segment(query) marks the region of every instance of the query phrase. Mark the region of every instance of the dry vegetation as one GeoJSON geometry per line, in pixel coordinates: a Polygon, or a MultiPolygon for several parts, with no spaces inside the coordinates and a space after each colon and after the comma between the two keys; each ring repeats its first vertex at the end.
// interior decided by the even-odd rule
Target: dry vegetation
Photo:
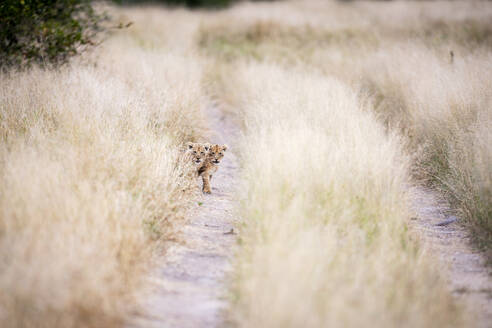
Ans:
{"type": "Polygon", "coordinates": [[[233,322],[242,327],[361,326],[396,327],[470,326],[462,307],[453,300],[432,260],[407,230],[407,222],[410,218],[408,184],[426,184],[441,192],[468,226],[478,245],[490,252],[492,225],[492,144],[491,31],[492,5],[485,3],[414,2],[336,4],[319,1],[301,1],[270,4],[245,4],[218,15],[201,27],[199,43],[206,54],[216,60],[211,76],[216,83],[213,92],[226,109],[237,114],[245,133],[240,150],[243,161],[244,200],[241,209],[246,220],[232,288],[233,305],[230,312],[233,322]]]}
{"type": "Polygon", "coordinates": [[[131,28],[114,34],[96,53],[58,71],[35,70],[0,76],[0,326],[25,327],[108,327],[120,325],[132,307],[134,294],[140,289],[147,262],[162,242],[176,237],[173,229],[182,222],[196,186],[179,155],[179,144],[201,138],[207,133],[201,110],[210,95],[237,117],[244,134],[237,148],[242,160],[241,212],[244,218],[231,289],[230,320],[239,327],[363,327],[468,327],[472,324],[464,307],[452,297],[437,266],[408,229],[410,185],[421,182],[440,190],[474,233],[479,244],[490,251],[492,196],[492,85],[492,5],[481,2],[456,2],[328,3],[324,1],[293,1],[269,3],[246,3],[220,12],[191,12],[158,8],[110,9],[117,20],[134,22],[131,28]]]}
{"type": "Polygon", "coordinates": [[[241,237],[242,244],[236,269],[237,279],[232,291],[237,298],[233,304],[232,316],[239,327],[323,327],[327,326],[360,327],[369,322],[378,327],[411,327],[464,326],[464,318],[429,261],[408,233],[405,222],[409,216],[408,197],[403,187],[407,184],[408,158],[402,152],[400,139],[394,134],[388,135],[356,93],[338,80],[302,71],[278,68],[273,65],[251,64],[236,71],[235,89],[241,100],[246,130],[242,146],[244,191],[246,195],[241,211],[248,220],[241,237]]]}
{"type": "MultiPolygon", "coordinates": [[[[486,249],[490,258],[492,234],[492,169],[492,136],[489,128],[492,123],[492,91],[490,79],[492,64],[492,7],[488,3],[412,2],[332,4],[317,1],[256,5],[248,4],[232,9],[201,29],[200,44],[208,55],[219,58],[216,71],[230,71],[221,75],[233,74],[237,62],[248,61],[275,63],[284,67],[297,67],[302,70],[337,78],[347,84],[358,94],[372,103],[372,110],[389,131],[396,131],[405,138],[406,152],[414,154],[412,161],[413,177],[441,191],[472,231],[478,246],[486,249]]],[[[218,91],[227,103],[231,101],[229,92],[222,92],[218,91]]],[[[228,84],[227,78],[219,75],[222,84],[228,84]]]]}
{"type": "MultiPolygon", "coordinates": [[[[174,230],[185,218],[187,207],[197,186],[187,173],[189,165],[180,158],[179,146],[185,141],[198,139],[206,132],[200,108],[207,103],[201,90],[202,64],[192,53],[174,48],[166,42],[166,26],[155,23],[142,32],[135,28],[113,35],[94,56],[56,71],[35,69],[21,73],[0,76],[0,327],[118,327],[126,315],[133,311],[133,298],[143,283],[142,276],[153,253],[164,242],[175,237],[174,230]],[[152,39],[159,34],[163,35],[161,39],[152,39]]],[[[135,10],[130,16],[137,26],[142,26],[142,20],[153,16],[148,12],[135,10]]]]}

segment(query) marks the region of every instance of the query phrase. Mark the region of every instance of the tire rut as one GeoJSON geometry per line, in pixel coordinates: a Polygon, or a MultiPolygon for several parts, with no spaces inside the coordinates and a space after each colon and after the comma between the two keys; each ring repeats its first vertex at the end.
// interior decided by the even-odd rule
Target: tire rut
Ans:
{"type": "MultiPolygon", "coordinates": [[[[185,242],[174,244],[167,249],[163,264],[154,271],[151,279],[156,285],[151,294],[142,303],[144,312],[132,319],[129,327],[178,327],[183,328],[218,327],[222,325],[224,320],[222,314],[227,304],[225,297],[227,273],[231,271],[231,261],[236,243],[235,226],[238,220],[235,210],[234,188],[237,184],[238,168],[236,157],[230,147],[212,181],[212,194],[203,196],[196,206],[193,214],[179,236],[185,242]]],[[[225,116],[216,107],[210,106],[206,113],[215,134],[210,141],[214,143],[231,143],[235,137],[236,129],[232,121],[225,116]]]]}
{"type": "Polygon", "coordinates": [[[470,232],[459,223],[459,218],[447,214],[451,213],[449,206],[438,197],[434,192],[421,188],[417,188],[413,190],[414,210],[417,215],[411,222],[411,226],[417,231],[430,251],[437,259],[442,267],[440,271],[446,274],[446,278],[453,294],[459,301],[464,303],[479,328],[492,328],[492,269],[486,266],[484,257],[481,252],[470,246],[470,232]]]}

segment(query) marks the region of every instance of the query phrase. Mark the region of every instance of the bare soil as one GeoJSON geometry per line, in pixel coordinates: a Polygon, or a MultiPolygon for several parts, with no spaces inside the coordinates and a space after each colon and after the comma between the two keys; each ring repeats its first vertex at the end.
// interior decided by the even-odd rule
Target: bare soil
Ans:
{"type": "Polygon", "coordinates": [[[414,210],[417,215],[411,222],[411,226],[418,232],[431,254],[437,258],[441,266],[440,271],[445,274],[451,290],[456,298],[467,306],[476,323],[476,327],[483,328],[492,328],[492,269],[485,265],[485,258],[480,251],[471,246],[470,239],[470,233],[460,222],[459,218],[453,217],[448,205],[432,191],[417,187],[414,191],[414,210]]]}
{"type": "Polygon", "coordinates": [[[236,243],[238,217],[235,212],[234,188],[237,184],[238,166],[233,149],[230,145],[234,138],[235,127],[216,107],[209,107],[207,115],[216,134],[210,139],[212,143],[228,144],[229,148],[211,182],[212,194],[203,196],[197,203],[194,213],[182,231],[180,239],[184,242],[174,244],[167,249],[163,261],[153,273],[152,281],[157,286],[143,302],[144,312],[131,319],[130,327],[177,327],[184,328],[217,327],[223,324],[222,312],[227,304],[225,298],[227,275],[231,268],[230,262],[236,243]]]}

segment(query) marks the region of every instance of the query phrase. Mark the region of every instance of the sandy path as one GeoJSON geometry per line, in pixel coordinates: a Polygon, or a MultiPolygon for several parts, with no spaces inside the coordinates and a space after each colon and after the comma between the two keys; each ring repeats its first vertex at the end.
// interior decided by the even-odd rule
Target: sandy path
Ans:
{"type": "Polygon", "coordinates": [[[451,290],[457,299],[465,303],[476,320],[477,327],[484,328],[492,328],[492,269],[486,267],[484,258],[480,252],[470,246],[469,232],[457,222],[442,226],[435,225],[448,218],[449,208],[444,202],[440,202],[435,194],[427,190],[416,188],[414,209],[418,216],[411,221],[414,229],[418,231],[426,244],[439,261],[442,267],[441,272],[445,273],[451,290]]]}
{"type": "MultiPolygon", "coordinates": [[[[224,295],[226,289],[225,282],[226,274],[231,268],[230,262],[236,242],[236,234],[230,232],[237,219],[234,210],[234,188],[236,184],[238,170],[236,158],[230,146],[217,172],[212,179],[212,194],[203,196],[192,217],[181,233],[182,244],[173,245],[167,250],[164,263],[154,273],[153,279],[159,286],[142,304],[146,312],[137,318],[133,318],[130,327],[174,327],[185,328],[216,327],[222,325],[222,311],[225,307],[226,303],[224,295]]],[[[207,115],[211,120],[211,127],[215,133],[210,142],[217,143],[225,143],[229,145],[234,137],[235,126],[216,108],[212,107],[208,109],[207,115]]]]}

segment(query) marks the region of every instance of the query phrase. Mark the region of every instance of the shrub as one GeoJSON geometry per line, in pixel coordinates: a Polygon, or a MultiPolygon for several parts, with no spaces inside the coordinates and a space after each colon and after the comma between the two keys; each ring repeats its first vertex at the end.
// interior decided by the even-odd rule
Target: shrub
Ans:
{"type": "Polygon", "coordinates": [[[164,0],[164,2],[174,4],[183,4],[189,7],[224,7],[229,5],[234,1],[228,0],[164,0]]]}
{"type": "Polygon", "coordinates": [[[28,66],[33,63],[45,64],[58,64],[66,62],[70,57],[79,53],[91,45],[95,45],[95,36],[97,32],[102,30],[101,23],[105,16],[95,11],[91,0],[5,0],[0,3],[0,56],[0,67],[4,69],[14,66],[28,66]]]}
{"type": "Polygon", "coordinates": [[[200,8],[198,7],[207,8],[223,8],[228,6],[232,4],[238,0],[112,0],[118,4],[163,4],[171,6],[185,6],[191,8],[200,8]]]}

